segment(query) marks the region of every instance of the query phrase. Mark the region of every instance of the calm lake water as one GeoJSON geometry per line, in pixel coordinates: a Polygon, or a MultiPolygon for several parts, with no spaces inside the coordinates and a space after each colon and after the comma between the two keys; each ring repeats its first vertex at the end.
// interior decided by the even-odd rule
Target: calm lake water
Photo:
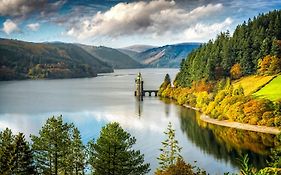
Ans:
{"type": "Polygon", "coordinates": [[[118,122],[137,139],[136,149],[140,149],[145,155],[145,160],[151,164],[151,175],[158,165],[156,158],[160,155],[159,149],[164,138],[163,132],[167,127],[169,120],[173,125],[176,130],[176,137],[183,148],[182,153],[185,160],[190,163],[197,161],[196,165],[204,169],[211,174],[223,174],[223,172],[238,172],[238,167],[236,158],[241,154],[248,153],[253,164],[257,167],[264,167],[270,149],[276,141],[273,135],[263,134],[232,129],[206,124],[197,118],[201,115],[196,111],[179,106],[165,99],[160,100],[158,97],[145,97],[142,102],[137,101],[134,96],[134,79],[140,70],[144,79],[144,89],[158,89],[166,73],[169,73],[173,80],[178,70],[176,69],[128,69],[126,70],[117,70],[113,73],[100,75],[99,77],[92,78],[54,80],[33,80],[0,82],[0,131],[9,126],[14,132],[21,132],[25,133],[27,137],[31,134],[37,135],[39,130],[45,122],[48,117],[55,115],[63,115],[64,120],[68,122],[73,122],[80,130],[84,143],[93,138],[97,138],[102,126],[109,122],[116,121],[118,122]]]}

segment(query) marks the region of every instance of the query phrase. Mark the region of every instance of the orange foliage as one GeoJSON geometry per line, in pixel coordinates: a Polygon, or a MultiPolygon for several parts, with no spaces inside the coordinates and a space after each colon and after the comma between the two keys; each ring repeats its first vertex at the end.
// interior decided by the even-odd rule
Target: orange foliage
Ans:
{"type": "Polygon", "coordinates": [[[189,164],[187,164],[184,160],[180,159],[178,159],[176,163],[177,164],[172,165],[165,170],[159,170],[155,172],[155,175],[196,175],[205,174],[205,172],[201,171],[203,172],[198,171],[200,172],[194,172],[193,169],[194,167],[189,164]]]}
{"type": "Polygon", "coordinates": [[[203,91],[210,92],[212,90],[213,86],[213,84],[209,83],[208,83],[204,80],[200,80],[202,81],[194,82],[193,81],[192,89],[193,91],[198,92],[205,92],[203,91]]]}
{"type": "Polygon", "coordinates": [[[258,73],[262,74],[262,75],[264,74],[268,75],[275,74],[279,73],[281,70],[281,59],[276,56],[272,56],[268,55],[266,56],[259,62],[259,66],[258,73]]]}
{"type": "Polygon", "coordinates": [[[230,74],[233,79],[237,79],[241,77],[242,76],[242,72],[241,67],[239,63],[234,64],[231,68],[230,73],[230,74]]]}
{"type": "Polygon", "coordinates": [[[260,120],[265,112],[272,110],[270,108],[270,101],[262,99],[263,100],[259,100],[253,99],[244,104],[244,106],[243,110],[247,118],[255,117],[255,118],[260,120]]]}

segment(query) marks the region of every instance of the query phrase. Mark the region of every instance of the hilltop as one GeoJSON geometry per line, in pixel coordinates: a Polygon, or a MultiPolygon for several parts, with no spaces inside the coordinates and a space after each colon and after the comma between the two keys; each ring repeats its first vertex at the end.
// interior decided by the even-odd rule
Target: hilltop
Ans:
{"type": "Polygon", "coordinates": [[[52,78],[67,78],[90,77],[97,76],[97,73],[107,72],[111,72],[113,71],[112,67],[108,64],[98,59],[74,44],[58,43],[38,43],[26,42],[15,40],[4,39],[0,39],[0,73],[0,80],[25,79],[52,78]]]}
{"type": "Polygon", "coordinates": [[[115,69],[120,69],[139,68],[144,67],[144,65],[140,64],[140,63],[133,59],[129,56],[123,53],[116,49],[106,47],[102,46],[97,47],[95,46],[91,46],[78,44],[79,48],[80,47],[98,59],[107,63],[115,69]]]}
{"type": "Polygon", "coordinates": [[[194,49],[198,48],[201,44],[202,43],[179,43],[181,44],[167,45],[159,47],[142,47],[147,49],[146,50],[138,51],[131,49],[123,48],[125,49],[120,49],[120,51],[126,54],[131,56],[132,58],[145,65],[148,67],[161,68],[171,68],[171,67],[175,68],[179,67],[182,60],[186,58],[189,53],[194,49]]]}

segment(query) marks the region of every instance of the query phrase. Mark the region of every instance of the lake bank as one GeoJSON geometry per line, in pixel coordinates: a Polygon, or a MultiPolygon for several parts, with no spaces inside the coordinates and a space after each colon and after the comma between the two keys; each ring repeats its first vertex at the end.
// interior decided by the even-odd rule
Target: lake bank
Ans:
{"type": "MultiPolygon", "coordinates": [[[[226,120],[219,120],[211,118],[208,116],[202,113],[202,114],[200,117],[201,120],[207,123],[208,123],[221,126],[233,128],[238,129],[251,131],[264,133],[277,135],[281,132],[280,131],[279,129],[275,127],[271,127],[254,125],[246,124],[244,123],[234,122],[226,120]]],[[[200,109],[195,108],[187,105],[182,105],[185,107],[193,109],[201,112],[200,109]]]]}

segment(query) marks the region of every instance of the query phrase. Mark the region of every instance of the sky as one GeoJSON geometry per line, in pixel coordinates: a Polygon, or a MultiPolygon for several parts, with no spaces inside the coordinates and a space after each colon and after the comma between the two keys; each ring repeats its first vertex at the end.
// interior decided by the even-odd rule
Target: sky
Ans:
{"type": "Polygon", "coordinates": [[[162,45],[188,42],[205,42],[216,37],[220,32],[224,32],[228,30],[232,33],[237,25],[259,14],[281,9],[281,0],[176,0],[0,0],[0,38],[17,39],[32,42],[58,42],[79,43],[98,46],[104,46],[120,48],[132,45],[147,45],[162,46],[162,45]]]}

